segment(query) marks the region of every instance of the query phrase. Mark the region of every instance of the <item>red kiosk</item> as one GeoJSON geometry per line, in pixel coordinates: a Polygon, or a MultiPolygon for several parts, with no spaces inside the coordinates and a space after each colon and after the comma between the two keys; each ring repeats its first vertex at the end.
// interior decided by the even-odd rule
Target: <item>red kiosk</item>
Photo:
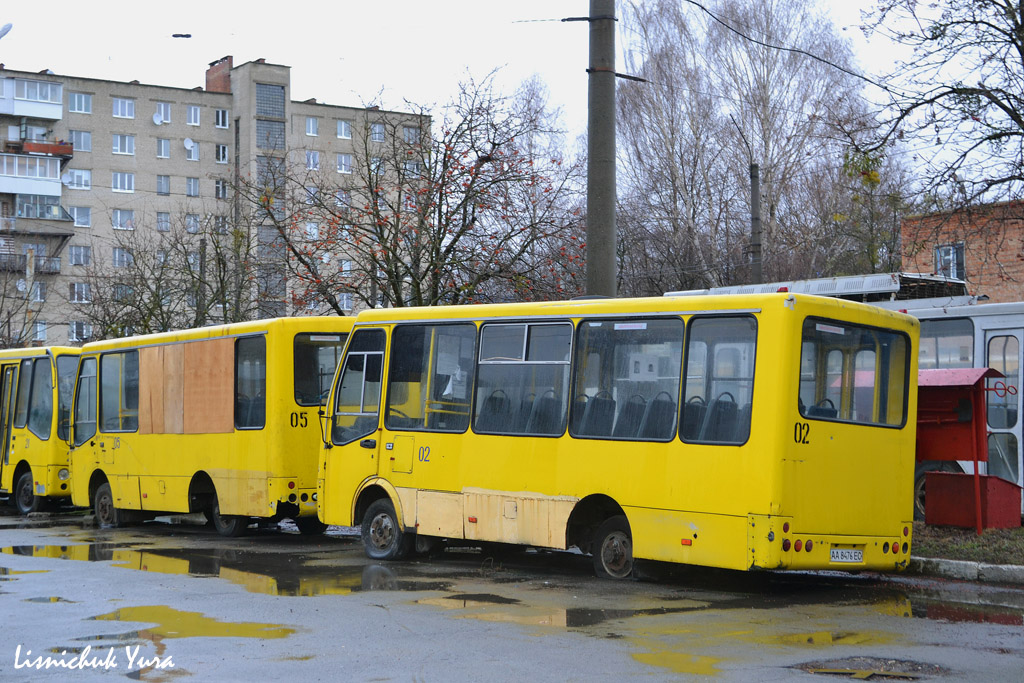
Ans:
{"type": "Polygon", "coordinates": [[[916,460],[974,461],[973,473],[967,474],[940,472],[926,472],[925,520],[927,524],[975,527],[979,536],[984,528],[1012,528],[1021,526],[1021,487],[998,477],[979,474],[978,463],[988,460],[988,443],[986,409],[985,379],[1004,377],[997,370],[986,368],[920,370],[919,382],[916,460]]]}

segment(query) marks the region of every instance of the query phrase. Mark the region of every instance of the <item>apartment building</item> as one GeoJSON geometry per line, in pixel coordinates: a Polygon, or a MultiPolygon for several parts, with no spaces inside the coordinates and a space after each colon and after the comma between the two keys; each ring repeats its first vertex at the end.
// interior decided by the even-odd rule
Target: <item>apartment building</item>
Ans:
{"type": "MultiPolygon", "coordinates": [[[[211,225],[224,232],[240,218],[239,199],[233,190],[239,180],[263,175],[269,167],[297,163],[318,171],[323,168],[342,178],[352,173],[356,141],[370,138],[383,119],[402,120],[418,128],[428,125],[421,117],[399,112],[291,101],[289,67],[258,60],[235,66],[230,55],[208,65],[204,87],[187,89],[41,72],[32,73],[0,68],[0,338],[8,345],[77,343],[91,338],[91,276],[99,263],[115,269],[133,263],[122,238],[131,231],[136,243],[145,244],[183,224],[186,233],[199,233],[211,225]]],[[[296,306],[289,295],[290,282],[272,230],[257,226],[258,260],[263,282],[273,283],[252,290],[261,315],[318,313],[315,303],[296,306]]],[[[351,309],[351,296],[342,299],[351,309]]]]}

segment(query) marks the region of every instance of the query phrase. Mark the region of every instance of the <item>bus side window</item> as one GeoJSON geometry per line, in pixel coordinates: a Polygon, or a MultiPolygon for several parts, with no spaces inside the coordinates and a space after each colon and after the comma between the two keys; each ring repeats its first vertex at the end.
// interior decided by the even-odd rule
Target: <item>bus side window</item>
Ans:
{"type": "Polygon", "coordinates": [[[365,329],[354,332],[343,360],[343,367],[336,387],[331,429],[332,443],[342,446],[372,433],[377,429],[378,423],[383,361],[386,339],[384,331],[380,329],[365,329]]]}
{"type": "Polygon", "coordinates": [[[32,360],[23,360],[18,373],[18,383],[14,423],[14,428],[22,428],[26,426],[28,418],[29,406],[29,400],[32,377],[32,360]]]}
{"type": "Polygon", "coordinates": [[[35,360],[33,365],[32,380],[32,390],[30,394],[29,407],[28,427],[31,432],[41,439],[46,440],[50,436],[53,412],[53,388],[51,362],[49,356],[35,360]]]}
{"type": "Polygon", "coordinates": [[[235,348],[235,426],[239,429],[258,429],[264,427],[266,414],[266,341],[263,335],[238,339],[235,348]]]}
{"type": "Polygon", "coordinates": [[[58,399],[58,438],[67,441],[69,434],[69,427],[72,396],[74,389],[75,374],[78,363],[78,358],[74,356],[63,355],[57,357],[58,399]]]}
{"type": "Polygon", "coordinates": [[[95,357],[89,357],[82,361],[77,384],[74,411],[74,446],[80,446],[93,437],[97,432],[96,415],[96,369],[97,364],[95,357]]]}
{"type": "Polygon", "coordinates": [[[136,431],[138,427],[139,374],[138,351],[133,350],[104,354],[100,360],[100,426],[103,432],[125,432],[136,431]]]}

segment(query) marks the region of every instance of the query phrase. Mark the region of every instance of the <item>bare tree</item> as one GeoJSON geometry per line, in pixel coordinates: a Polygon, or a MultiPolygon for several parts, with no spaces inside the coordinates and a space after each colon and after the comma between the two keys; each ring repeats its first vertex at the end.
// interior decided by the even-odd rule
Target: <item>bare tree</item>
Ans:
{"type": "Polygon", "coordinates": [[[339,158],[337,163],[352,163],[348,168],[329,169],[313,156],[294,152],[287,158],[265,164],[254,177],[242,179],[236,190],[253,212],[254,219],[273,231],[273,244],[287,255],[288,275],[293,287],[293,304],[327,307],[340,314],[349,309],[346,297],[367,306],[391,306],[449,304],[530,296],[531,282],[540,281],[546,261],[538,255],[542,245],[567,238],[577,224],[578,164],[566,163],[557,144],[558,136],[541,87],[528,82],[511,98],[494,93],[490,77],[480,83],[468,82],[433,121],[421,108],[406,116],[371,110],[355,142],[351,160],[339,158]]]}

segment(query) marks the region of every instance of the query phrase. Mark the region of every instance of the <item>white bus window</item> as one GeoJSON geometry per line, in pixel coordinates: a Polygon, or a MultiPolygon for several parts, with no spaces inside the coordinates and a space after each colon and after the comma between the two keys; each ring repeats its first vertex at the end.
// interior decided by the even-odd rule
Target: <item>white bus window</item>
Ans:
{"type": "Polygon", "coordinates": [[[383,361],[386,340],[384,331],[377,329],[365,329],[354,332],[343,361],[343,367],[335,393],[335,401],[332,420],[332,442],[339,445],[345,444],[372,433],[377,429],[378,423],[383,361]]]}
{"type": "MultiPolygon", "coordinates": [[[[986,380],[989,388],[994,388],[997,381],[1011,387],[1018,387],[1020,375],[1019,368],[1019,342],[1015,336],[1003,335],[993,337],[989,340],[987,350],[988,366],[1002,373],[1006,378],[986,380]]],[[[989,426],[996,429],[1010,429],[1017,425],[1017,396],[1006,391],[997,391],[991,390],[986,392],[988,421],[989,426]]]]}
{"type": "Polygon", "coordinates": [[[312,334],[304,333],[295,335],[293,352],[294,358],[294,395],[296,403],[304,406],[325,405],[347,334],[312,334]]]}
{"type": "Polygon", "coordinates": [[[78,365],[78,360],[76,356],[63,355],[57,357],[58,393],[58,439],[67,440],[69,435],[70,413],[74,389],[75,375],[78,365]]]}
{"type": "Polygon", "coordinates": [[[258,429],[264,427],[266,415],[266,338],[262,336],[239,338],[235,347],[235,426],[239,429],[258,429]]]}
{"type": "Polygon", "coordinates": [[[96,359],[91,357],[83,360],[77,382],[76,391],[74,425],[74,446],[81,446],[95,435],[97,430],[96,417],[96,359]]]}
{"type": "Polygon", "coordinates": [[[100,359],[100,429],[104,432],[126,432],[138,430],[139,367],[138,360],[138,351],[129,351],[105,354],[100,359]]]}
{"type": "Polygon", "coordinates": [[[922,320],[919,353],[919,369],[966,368],[973,368],[974,326],[970,319],[959,318],[957,319],[944,319],[922,320]]]}
{"type": "Polygon", "coordinates": [[[53,413],[53,393],[52,372],[50,358],[46,357],[34,360],[32,376],[32,389],[29,407],[28,429],[40,439],[47,440],[50,435],[53,413]]]}

